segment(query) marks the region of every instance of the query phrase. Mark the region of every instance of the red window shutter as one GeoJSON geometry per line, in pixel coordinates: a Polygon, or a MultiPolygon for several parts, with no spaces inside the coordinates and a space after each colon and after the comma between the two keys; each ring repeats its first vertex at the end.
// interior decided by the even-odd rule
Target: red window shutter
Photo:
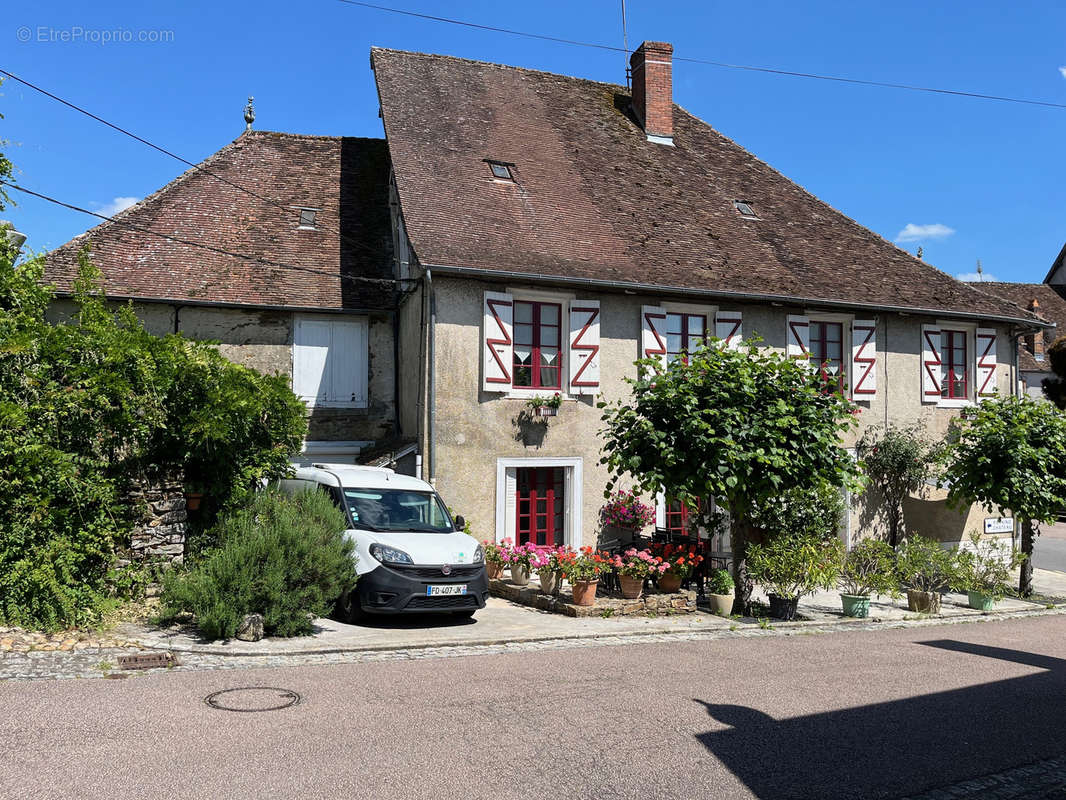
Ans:
{"type": "Polygon", "coordinates": [[[996,342],[996,330],[992,328],[978,328],[976,332],[976,374],[977,378],[976,385],[978,399],[984,399],[995,395],[997,388],[996,375],[997,365],[996,342]]]}
{"type": "Polygon", "coordinates": [[[738,349],[742,340],[742,315],[740,311],[730,312],[718,311],[715,316],[715,337],[722,341],[727,349],[738,349]]]}
{"type": "Polygon", "coordinates": [[[877,360],[876,337],[876,320],[854,320],[852,324],[852,394],[855,399],[871,399],[877,394],[877,360]]]}
{"type": "Polygon", "coordinates": [[[941,383],[942,382],[940,344],[941,331],[938,325],[922,325],[921,332],[922,342],[922,388],[921,399],[923,403],[938,403],[941,398],[941,383]]]}
{"type": "Polygon", "coordinates": [[[641,344],[641,358],[657,358],[662,368],[666,366],[667,345],[666,340],[666,310],[660,307],[643,306],[641,310],[642,337],[641,344]]]}
{"type": "Polygon", "coordinates": [[[483,361],[483,390],[493,392],[510,392],[512,381],[511,377],[513,353],[513,297],[509,294],[490,292],[484,292],[482,341],[483,361]]]}
{"type": "Polygon", "coordinates": [[[599,301],[583,300],[571,302],[569,313],[569,350],[570,394],[596,394],[600,384],[600,326],[599,322],[600,306],[599,301]]]}

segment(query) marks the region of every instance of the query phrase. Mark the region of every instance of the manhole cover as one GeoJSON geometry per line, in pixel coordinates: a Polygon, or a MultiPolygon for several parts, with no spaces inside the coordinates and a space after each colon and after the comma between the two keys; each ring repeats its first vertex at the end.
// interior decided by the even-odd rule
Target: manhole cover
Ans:
{"type": "Polygon", "coordinates": [[[223,690],[208,695],[204,700],[210,707],[221,710],[240,712],[259,712],[279,710],[298,704],[301,698],[299,694],[290,690],[273,687],[246,687],[223,690]]]}

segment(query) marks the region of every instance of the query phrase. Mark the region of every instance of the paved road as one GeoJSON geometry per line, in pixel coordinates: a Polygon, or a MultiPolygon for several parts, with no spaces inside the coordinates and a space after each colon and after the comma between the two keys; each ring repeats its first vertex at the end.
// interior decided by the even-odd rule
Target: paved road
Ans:
{"type": "Polygon", "coordinates": [[[7,798],[433,798],[818,798],[1057,797],[1065,797],[1066,617],[1051,616],[1004,622],[820,635],[638,644],[411,661],[148,675],[124,680],[66,680],[0,683],[0,797],[7,798]],[[303,695],[300,704],[277,712],[237,713],[212,709],[203,702],[208,692],[254,685],[286,688],[303,695]],[[969,794],[953,784],[991,774],[969,794]],[[1024,791],[1035,775],[1043,782],[1038,793],[1024,791]]]}
{"type": "Polygon", "coordinates": [[[1035,567],[1051,570],[1066,572],[1066,524],[1061,523],[1050,526],[1042,526],[1040,535],[1035,541],[1033,563],[1035,567]]]}

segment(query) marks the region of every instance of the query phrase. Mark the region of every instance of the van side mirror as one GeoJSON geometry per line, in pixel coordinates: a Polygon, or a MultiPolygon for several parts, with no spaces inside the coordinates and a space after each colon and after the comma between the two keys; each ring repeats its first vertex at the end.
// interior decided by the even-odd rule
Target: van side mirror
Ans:
{"type": "Polygon", "coordinates": [[[459,515],[454,518],[454,527],[456,531],[464,531],[466,523],[464,517],[459,515]]]}

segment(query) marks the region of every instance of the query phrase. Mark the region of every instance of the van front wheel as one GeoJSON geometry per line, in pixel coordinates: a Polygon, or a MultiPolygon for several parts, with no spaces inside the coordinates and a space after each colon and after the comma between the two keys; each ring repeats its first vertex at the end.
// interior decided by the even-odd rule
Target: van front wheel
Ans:
{"type": "Polygon", "coordinates": [[[336,603],[334,616],[339,621],[350,624],[355,624],[366,620],[367,614],[362,608],[357,591],[350,591],[342,594],[336,603]]]}

